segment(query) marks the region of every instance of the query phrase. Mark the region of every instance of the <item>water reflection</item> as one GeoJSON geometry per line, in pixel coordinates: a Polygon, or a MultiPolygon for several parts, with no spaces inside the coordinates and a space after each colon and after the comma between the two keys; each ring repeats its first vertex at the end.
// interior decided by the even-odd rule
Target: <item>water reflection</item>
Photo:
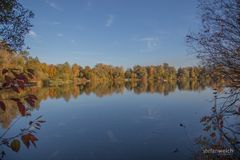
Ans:
{"type": "MultiPolygon", "coordinates": [[[[64,103],[64,105],[74,104],[79,105],[82,100],[79,96],[91,98],[83,104],[89,107],[81,112],[68,109],[61,112],[63,108],[56,104],[49,103],[46,107],[42,107],[41,110],[45,110],[44,114],[49,113],[50,117],[47,121],[51,120],[58,124],[57,126],[47,123],[48,127],[47,132],[53,134],[50,140],[55,143],[61,138],[61,143],[66,147],[71,147],[70,141],[80,141],[81,143],[75,144],[74,148],[67,150],[86,158],[92,157],[87,154],[91,151],[95,158],[104,153],[109,156],[113,156],[111,150],[115,151],[117,155],[124,157],[124,152],[128,152],[131,148],[135,148],[135,152],[131,152],[132,157],[136,153],[144,152],[147,156],[144,158],[151,157],[155,158],[160,156],[175,159],[180,154],[193,155],[200,159],[205,159],[207,155],[202,153],[202,149],[210,148],[216,143],[221,143],[216,140],[219,133],[217,127],[221,126],[231,128],[224,118],[221,119],[217,109],[213,110],[211,116],[206,115],[201,122],[204,124],[205,133],[196,140],[201,149],[190,152],[185,149],[185,141],[180,132],[179,128],[189,129],[188,125],[184,123],[180,123],[184,119],[188,122],[192,121],[194,115],[190,113],[197,112],[192,106],[198,105],[198,111],[201,111],[202,104],[196,104],[194,98],[198,96],[188,92],[177,92],[179,91],[198,91],[194,93],[199,93],[209,87],[217,88],[217,84],[207,83],[202,83],[198,81],[171,81],[167,83],[161,83],[154,81],[128,81],[124,83],[88,83],[84,85],[75,86],[71,85],[55,87],[45,87],[41,88],[35,87],[27,88],[25,91],[18,94],[9,90],[0,91],[0,99],[11,99],[11,97],[24,97],[25,94],[33,94],[37,96],[36,106],[28,108],[32,110],[39,109],[41,101],[48,100],[55,103],[55,99],[63,99],[69,103],[64,103]],[[97,97],[109,96],[101,99],[110,99],[110,94],[111,96],[119,98],[109,103],[101,103],[97,97]],[[127,95],[119,97],[115,94],[123,94],[123,93],[135,95],[130,98],[127,95]],[[173,142],[178,141],[170,138],[177,137],[181,139],[177,145],[173,142]],[[54,109],[50,106],[59,106],[52,111],[48,109],[54,109]],[[157,93],[164,96],[158,96],[157,94],[151,95],[153,93],[157,93]],[[123,98],[119,104],[117,100],[123,98]],[[75,151],[76,147],[82,150],[75,151]],[[178,95],[171,94],[176,91],[178,95]],[[96,145],[104,147],[91,147],[96,145]],[[215,140],[210,138],[215,136],[215,140]],[[204,144],[204,140],[209,143],[204,144]],[[105,147],[109,149],[102,150],[105,147]],[[165,100],[172,104],[166,103],[165,100]],[[77,136],[76,140],[73,135],[77,136]],[[149,94],[141,94],[143,93],[151,93],[149,94]],[[65,115],[69,115],[66,119],[65,115]],[[215,134],[211,134],[214,130],[215,134]],[[84,148],[87,144],[88,148],[84,148]],[[68,140],[63,137],[68,137],[68,140]],[[188,94],[183,96],[181,94],[188,94]],[[191,118],[184,118],[190,116],[191,118]]],[[[8,130],[15,121],[20,115],[15,103],[10,101],[6,103],[6,109],[4,112],[0,110],[0,120],[3,130],[8,130]]],[[[22,136],[27,136],[33,146],[38,139],[33,132],[25,128],[15,135],[18,141],[13,141],[16,147],[22,136]]],[[[61,151],[51,150],[51,159],[58,159],[61,151]]],[[[44,143],[44,147],[51,145],[48,141],[44,143]]],[[[22,142],[27,148],[29,143],[22,142]]],[[[10,145],[14,139],[8,139],[10,145]]],[[[191,144],[194,139],[188,138],[191,144]]],[[[238,144],[235,148],[239,148],[239,142],[240,141],[236,141],[238,144]]],[[[7,142],[1,145],[8,147],[7,142]]],[[[77,107],[73,110],[77,110],[82,107],[77,107]]],[[[196,125],[198,120],[192,122],[196,125]]],[[[218,129],[223,132],[223,128],[218,129]]],[[[32,157],[37,156],[33,153],[32,157]]],[[[228,132],[227,136],[231,135],[228,132]]],[[[229,138],[224,139],[229,141],[229,138]]],[[[202,105],[207,107],[209,105],[202,105]]],[[[6,141],[8,137],[5,137],[6,141]]]]}
{"type": "MultiPolygon", "coordinates": [[[[171,81],[167,83],[160,83],[156,81],[128,81],[124,83],[100,83],[102,84],[94,83],[89,83],[82,85],[75,86],[73,85],[65,85],[57,87],[42,87],[44,88],[34,87],[28,88],[24,91],[19,94],[15,92],[8,90],[0,90],[0,99],[11,99],[11,97],[24,97],[24,95],[31,94],[36,95],[37,99],[35,103],[35,106],[30,108],[32,110],[40,108],[40,102],[49,98],[54,99],[64,98],[65,101],[69,101],[72,98],[76,98],[83,94],[87,95],[94,94],[98,97],[109,96],[113,94],[123,94],[125,90],[132,91],[136,94],[147,93],[157,93],[165,95],[165,96],[173,92],[177,89],[180,90],[195,91],[199,91],[204,90],[209,87],[214,85],[210,83],[207,84],[206,82],[202,83],[198,81],[180,81],[182,82],[171,81]]],[[[0,111],[0,122],[2,128],[6,128],[11,124],[12,120],[16,118],[19,113],[15,102],[11,101],[5,102],[7,107],[5,111],[0,111]]]]}
{"type": "Polygon", "coordinates": [[[240,100],[239,102],[240,92],[238,91],[226,91],[228,94],[225,93],[224,96],[216,94],[218,93],[214,91],[214,100],[213,105],[211,109],[211,114],[203,116],[200,122],[202,123],[204,133],[196,139],[196,144],[198,144],[200,148],[200,151],[196,153],[196,159],[230,159],[237,160],[240,156],[240,119],[239,114],[240,116],[240,100]]]}

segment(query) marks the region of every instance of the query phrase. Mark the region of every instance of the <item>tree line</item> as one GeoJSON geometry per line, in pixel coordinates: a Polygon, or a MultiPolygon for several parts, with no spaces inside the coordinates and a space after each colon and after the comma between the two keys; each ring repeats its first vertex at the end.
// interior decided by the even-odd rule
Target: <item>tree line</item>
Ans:
{"type": "MultiPolygon", "coordinates": [[[[109,65],[105,64],[97,64],[93,67],[87,66],[84,67],[80,65],[76,64],[71,65],[67,62],[60,64],[50,64],[42,63],[37,57],[35,58],[31,57],[26,51],[24,51],[17,53],[10,53],[9,51],[1,49],[0,52],[0,68],[10,68],[22,71],[29,69],[34,70],[34,77],[31,81],[43,85],[59,85],[68,84],[72,83],[79,84],[90,82],[99,83],[111,83],[109,82],[120,83],[126,81],[140,81],[142,82],[151,80],[160,82],[179,81],[207,81],[211,80],[216,81],[222,81],[222,77],[220,75],[217,70],[213,70],[207,69],[203,67],[198,66],[190,67],[181,67],[176,69],[175,67],[165,63],[161,65],[156,65],[144,66],[136,65],[131,68],[126,69],[126,70],[122,67],[109,65]]],[[[4,81],[4,77],[2,73],[0,73],[0,82],[4,81]]]]}

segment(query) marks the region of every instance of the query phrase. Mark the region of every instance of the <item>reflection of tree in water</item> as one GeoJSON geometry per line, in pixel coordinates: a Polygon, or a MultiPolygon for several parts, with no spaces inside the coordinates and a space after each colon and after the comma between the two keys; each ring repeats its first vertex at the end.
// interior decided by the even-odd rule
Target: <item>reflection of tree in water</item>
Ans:
{"type": "Polygon", "coordinates": [[[6,107],[4,111],[2,110],[0,110],[0,122],[2,126],[2,128],[7,128],[10,124],[12,120],[13,119],[20,113],[19,111],[19,107],[16,106],[16,101],[12,100],[13,99],[14,99],[20,102],[26,107],[25,109],[26,115],[31,112],[31,111],[39,108],[40,107],[40,103],[44,98],[45,97],[35,99],[33,106],[29,105],[27,101],[24,101],[24,98],[28,96],[29,94],[32,95],[37,95],[37,97],[41,97],[42,96],[35,94],[37,93],[42,94],[37,91],[40,89],[32,87],[34,88],[25,88],[23,92],[17,93],[11,90],[1,90],[0,93],[0,99],[5,101],[3,101],[6,107]]]}
{"type": "MultiPolygon", "coordinates": [[[[56,87],[45,87],[41,88],[37,87],[30,87],[25,89],[19,93],[14,92],[10,90],[0,90],[0,99],[11,99],[11,97],[19,98],[24,97],[30,94],[36,96],[35,103],[33,106],[28,107],[29,112],[40,107],[40,102],[49,98],[53,99],[57,99],[62,98],[68,102],[71,98],[77,98],[77,96],[94,94],[99,97],[110,96],[115,93],[118,94],[122,94],[126,89],[133,92],[137,94],[146,93],[157,93],[167,95],[177,89],[182,90],[196,91],[203,90],[207,87],[213,86],[211,82],[204,82],[193,80],[175,80],[166,82],[151,80],[145,80],[143,81],[134,81],[103,83],[88,83],[81,85],[64,85],[56,87]]],[[[3,128],[7,129],[11,128],[11,124],[14,119],[20,114],[19,110],[16,106],[16,101],[5,101],[6,106],[5,111],[0,110],[0,122],[3,128]]],[[[10,137],[9,141],[6,137],[4,141],[8,140],[8,144],[2,141],[1,145],[4,145],[11,148],[11,142],[17,151],[20,141],[26,145],[24,141],[23,142],[21,136],[28,135],[28,141],[34,145],[37,139],[34,135],[32,131],[29,123],[29,127],[22,130],[18,135],[14,136],[16,138],[14,139],[10,137]]],[[[28,101],[20,100],[24,106],[29,106],[28,101]]],[[[30,125],[35,124],[33,120],[30,125]]]]}
{"type": "Polygon", "coordinates": [[[144,81],[128,81],[125,83],[125,87],[129,90],[131,91],[131,90],[135,91],[133,92],[137,94],[148,92],[146,93],[157,93],[165,95],[167,95],[172,92],[173,92],[177,89],[179,90],[198,91],[204,90],[206,87],[210,87],[211,85],[210,81],[206,82],[204,82],[196,80],[186,80],[182,79],[184,80],[177,80],[179,81],[173,80],[166,82],[152,80],[144,81]]]}
{"type": "MultiPolygon", "coordinates": [[[[87,83],[83,85],[76,86],[72,85],[65,85],[57,87],[42,87],[44,88],[34,87],[26,88],[22,92],[18,94],[15,92],[8,90],[0,90],[0,99],[9,99],[12,97],[24,97],[30,93],[36,96],[35,106],[29,107],[29,111],[40,108],[40,102],[49,98],[54,99],[64,98],[64,100],[68,101],[72,98],[76,98],[84,94],[87,95],[94,94],[99,97],[110,96],[115,93],[118,94],[122,94],[125,90],[132,91],[137,94],[146,93],[157,93],[167,95],[172,92],[173,92],[177,89],[182,90],[193,90],[195,91],[202,90],[206,87],[211,86],[205,82],[196,82],[192,81],[192,82],[171,81],[167,82],[151,81],[128,81],[121,83],[87,83]],[[192,85],[181,85],[184,83],[192,85]]],[[[3,128],[8,127],[13,119],[17,116],[19,112],[15,105],[16,105],[14,101],[9,101],[5,103],[8,107],[4,111],[0,110],[0,122],[3,128]]],[[[24,100],[23,103],[25,105],[28,103],[24,100]]]]}
{"type": "Polygon", "coordinates": [[[200,152],[196,155],[197,159],[238,159],[240,156],[240,116],[239,118],[240,112],[240,90],[230,90],[227,95],[226,93],[221,97],[217,95],[217,92],[215,93],[214,102],[211,115],[204,116],[201,120],[201,122],[204,128],[202,129],[206,132],[204,134],[196,139],[196,142],[201,148],[200,152]],[[213,152],[219,152],[214,154],[213,152]],[[221,152],[227,152],[225,153],[219,153],[221,152]]]}
{"type": "Polygon", "coordinates": [[[87,84],[82,88],[81,93],[84,93],[88,95],[92,93],[94,93],[96,96],[101,97],[109,95],[112,95],[114,93],[120,94],[124,92],[124,83],[89,83],[87,84]]]}
{"type": "Polygon", "coordinates": [[[18,134],[9,137],[9,133],[18,120],[23,117],[31,116],[31,111],[36,107],[37,107],[40,102],[34,94],[37,91],[33,88],[27,88],[26,86],[30,84],[28,81],[34,79],[34,70],[30,69],[23,70],[14,68],[5,68],[0,71],[4,77],[0,89],[1,92],[0,97],[0,107],[1,121],[5,121],[8,123],[3,123],[3,128],[5,128],[0,136],[0,160],[5,159],[6,155],[5,149],[8,148],[17,153],[20,149],[22,142],[28,149],[31,143],[36,147],[36,143],[35,142],[39,139],[33,134],[37,133],[33,130],[40,129],[42,123],[46,121],[41,120],[41,116],[32,121],[29,122],[29,126],[26,128],[22,128],[18,134]],[[10,115],[13,119],[18,116],[15,122],[11,123],[12,119],[9,121],[9,113],[13,113],[14,116],[10,115]]]}

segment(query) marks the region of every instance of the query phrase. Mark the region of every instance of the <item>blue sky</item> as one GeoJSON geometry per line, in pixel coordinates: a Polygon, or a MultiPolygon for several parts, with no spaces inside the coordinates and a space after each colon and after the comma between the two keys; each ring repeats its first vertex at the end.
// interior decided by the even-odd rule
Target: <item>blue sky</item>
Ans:
{"type": "Polygon", "coordinates": [[[198,29],[197,8],[197,0],[102,0],[21,0],[22,4],[27,8],[32,10],[35,14],[33,21],[34,26],[27,37],[26,44],[31,47],[30,54],[35,57],[36,56],[43,62],[55,64],[67,62],[79,64],[83,66],[88,65],[93,66],[98,63],[103,63],[128,67],[138,64],[142,65],[159,64],[166,62],[177,67],[181,66],[196,65],[197,60],[190,53],[185,41],[185,37],[188,32],[198,29]]]}

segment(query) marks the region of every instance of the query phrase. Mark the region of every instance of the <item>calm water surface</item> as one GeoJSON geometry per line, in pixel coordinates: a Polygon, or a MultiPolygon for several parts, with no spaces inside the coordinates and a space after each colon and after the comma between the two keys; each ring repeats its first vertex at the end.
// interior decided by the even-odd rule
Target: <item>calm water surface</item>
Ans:
{"type": "MultiPolygon", "coordinates": [[[[24,117],[20,118],[7,134],[10,136],[18,133],[21,127],[26,127],[29,121],[41,115],[46,121],[36,135],[38,139],[36,149],[32,144],[28,150],[22,143],[20,151],[17,154],[9,149],[5,149],[6,155],[5,159],[31,160],[35,159],[54,160],[97,160],[101,159],[106,160],[125,160],[129,159],[134,160],[144,159],[149,160],[170,159],[168,160],[185,159],[192,159],[197,147],[193,140],[202,132],[202,126],[199,122],[202,116],[210,112],[212,93],[212,89],[207,89],[199,91],[185,91],[177,89],[167,95],[156,93],[148,93],[144,92],[137,94],[129,90],[125,89],[120,92],[114,92],[108,95],[99,97],[94,93],[84,93],[79,96],[69,96],[64,98],[59,95],[55,98],[46,97],[42,99],[38,108],[33,110],[30,117],[24,117]]],[[[2,124],[1,133],[5,130],[7,125],[2,124]]],[[[12,118],[12,123],[16,118],[12,118]]]]}

